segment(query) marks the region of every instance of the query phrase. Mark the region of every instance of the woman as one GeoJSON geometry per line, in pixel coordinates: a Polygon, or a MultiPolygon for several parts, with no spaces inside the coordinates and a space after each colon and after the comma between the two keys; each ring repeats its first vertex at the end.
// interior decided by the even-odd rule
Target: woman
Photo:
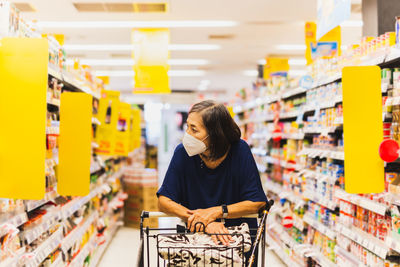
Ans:
{"type": "MultiPolygon", "coordinates": [[[[187,129],[182,142],[175,150],[163,183],[157,194],[159,198],[159,210],[179,217],[188,223],[189,228],[193,231],[196,223],[201,222],[206,226],[206,232],[220,234],[228,233],[226,227],[240,224],[245,221],[252,228],[257,227],[255,219],[236,219],[246,215],[257,213],[266,203],[267,199],[263,191],[257,167],[247,143],[240,139],[241,133],[239,128],[233,120],[225,106],[211,101],[204,101],[194,105],[189,112],[187,123],[187,129]],[[220,220],[226,218],[225,224],[220,220]]],[[[217,235],[222,244],[228,245],[231,237],[227,235],[217,235]]]]}

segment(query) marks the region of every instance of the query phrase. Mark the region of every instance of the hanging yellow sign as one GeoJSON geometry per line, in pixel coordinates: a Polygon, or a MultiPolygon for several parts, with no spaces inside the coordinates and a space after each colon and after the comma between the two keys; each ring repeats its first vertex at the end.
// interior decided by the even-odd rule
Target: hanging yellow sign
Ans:
{"type": "Polygon", "coordinates": [[[273,75],[286,75],[289,70],[290,67],[288,62],[288,58],[280,58],[270,57],[266,57],[266,64],[264,67],[264,79],[268,79],[273,75]]]}
{"type": "Polygon", "coordinates": [[[0,198],[28,199],[37,200],[44,198],[46,186],[45,179],[46,131],[46,118],[47,106],[46,102],[48,75],[48,55],[49,51],[48,40],[35,38],[2,38],[0,42],[0,119],[1,123],[0,140],[0,198]]]}
{"type": "Polygon", "coordinates": [[[121,156],[128,156],[130,143],[130,128],[131,120],[130,121],[131,113],[131,107],[129,104],[120,102],[119,104],[118,113],[118,117],[116,137],[115,153],[114,154],[121,156]]]}
{"type": "Polygon", "coordinates": [[[60,117],[59,157],[57,187],[57,191],[60,195],[67,196],[84,196],[88,194],[90,190],[90,175],[91,153],[92,129],[91,123],[92,121],[92,96],[85,93],[64,92],[61,96],[60,117]]]}
{"type": "Polygon", "coordinates": [[[345,154],[345,189],[348,193],[355,194],[361,194],[380,193],[384,191],[384,164],[379,155],[379,146],[383,139],[382,110],[381,75],[379,66],[366,66],[364,67],[345,67],[343,70],[343,111],[345,154]]]}
{"type": "Polygon", "coordinates": [[[119,100],[120,92],[118,91],[102,90],[102,96],[99,102],[99,110],[97,116],[97,118],[101,123],[98,127],[96,135],[96,141],[99,146],[96,150],[97,154],[104,155],[113,155],[115,150],[116,138],[117,125],[118,117],[118,109],[120,101],[119,100]]]}
{"type": "Polygon", "coordinates": [[[305,56],[307,61],[307,65],[311,64],[313,60],[312,57],[312,50],[311,52],[312,46],[315,46],[316,42],[316,32],[317,26],[315,22],[306,22],[305,25],[305,37],[306,49],[305,56]]]}
{"type": "Polygon", "coordinates": [[[132,33],[133,52],[132,56],[135,61],[133,69],[135,73],[135,87],[133,91],[135,93],[149,94],[170,93],[169,80],[168,74],[169,68],[168,62],[169,56],[169,49],[168,49],[170,38],[169,29],[162,28],[164,29],[134,29],[132,33]]]}
{"type": "Polygon", "coordinates": [[[132,151],[140,147],[141,143],[141,110],[137,108],[133,108],[131,111],[131,120],[130,139],[130,151],[132,151]]]}

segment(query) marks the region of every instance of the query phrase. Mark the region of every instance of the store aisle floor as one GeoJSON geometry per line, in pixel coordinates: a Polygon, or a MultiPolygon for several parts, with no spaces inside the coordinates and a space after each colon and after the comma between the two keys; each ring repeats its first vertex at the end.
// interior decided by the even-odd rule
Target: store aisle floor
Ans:
{"type": "MultiPolygon", "coordinates": [[[[136,267],[138,250],[139,246],[140,240],[139,230],[130,228],[122,227],[116,234],[110,245],[106,251],[98,267],[136,267]]],[[[285,266],[275,254],[268,249],[266,259],[267,262],[266,267],[276,267],[285,266]]]]}

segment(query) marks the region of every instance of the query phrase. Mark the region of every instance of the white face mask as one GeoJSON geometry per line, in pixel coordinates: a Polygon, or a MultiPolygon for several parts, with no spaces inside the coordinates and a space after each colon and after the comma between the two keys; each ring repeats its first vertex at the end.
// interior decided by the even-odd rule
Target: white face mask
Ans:
{"type": "Polygon", "coordinates": [[[185,149],[189,156],[191,157],[195,155],[203,153],[207,148],[203,141],[204,140],[207,138],[208,138],[208,136],[202,140],[200,140],[185,132],[182,142],[185,149]]]}

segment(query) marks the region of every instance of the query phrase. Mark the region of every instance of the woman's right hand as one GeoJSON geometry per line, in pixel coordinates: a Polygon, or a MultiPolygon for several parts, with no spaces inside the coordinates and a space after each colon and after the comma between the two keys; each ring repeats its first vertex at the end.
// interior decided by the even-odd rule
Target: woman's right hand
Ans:
{"type": "Polygon", "coordinates": [[[218,242],[218,240],[222,242],[225,246],[228,246],[231,241],[233,241],[233,238],[229,235],[220,235],[222,234],[229,234],[228,230],[227,229],[224,225],[223,223],[217,222],[212,222],[208,224],[206,228],[206,233],[211,234],[211,237],[217,246],[218,242]],[[219,234],[219,235],[215,235],[215,234],[219,234]]]}

